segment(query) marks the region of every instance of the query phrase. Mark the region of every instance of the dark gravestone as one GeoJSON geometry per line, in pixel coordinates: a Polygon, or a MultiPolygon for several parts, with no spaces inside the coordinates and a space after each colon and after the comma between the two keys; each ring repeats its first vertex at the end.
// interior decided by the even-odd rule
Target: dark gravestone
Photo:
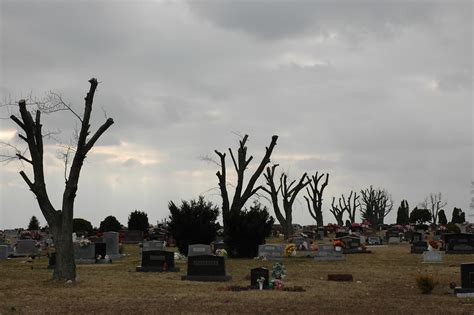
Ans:
{"type": "Polygon", "coordinates": [[[99,259],[104,259],[106,255],[106,243],[101,242],[97,242],[96,244],[95,242],[95,258],[97,259],[98,256],[102,257],[99,259]]]}
{"type": "Polygon", "coordinates": [[[141,266],[136,266],[136,271],[141,272],[175,272],[179,271],[179,268],[176,268],[174,262],[174,252],[165,251],[159,250],[154,250],[150,251],[142,251],[142,262],[141,266]]]}
{"type": "Polygon", "coordinates": [[[347,232],[337,232],[335,236],[337,238],[341,238],[347,236],[349,236],[349,233],[347,232]]]}
{"type": "Polygon", "coordinates": [[[368,244],[371,245],[379,245],[383,242],[381,242],[381,238],[380,237],[376,235],[375,236],[371,235],[373,236],[368,236],[367,241],[368,244]]]}
{"type": "Polygon", "coordinates": [[[474,234],[458,233],[460,234],[445,234],[444,237],[446,245],[446,254],[474,254],[474,234]]]}
{"type": "Polygon", "coordinates": [[[225,261],[224,257],[217,256],[211,255],[201,255],[197,256],[188,256],[188,262],[187,275],[182,276],[182,280],[199,281],[227,281],[231,279],[231,276],[226,275],[225,265],[225,261]]]}
{"type": "Polygon", "coordinates": [[[143,231],[137,230],[128,230],[124,232],[124,238],[123,243],[128,244],[137,244],[143,241],[143,231]]]}
{"type": "Polygon", "coordinates": [[[474,293],[474,263],[464,263],[466,264],[461,264],[461,287],[457,287],[453,290],[455,294],[460,293],[474,293]]]}
{"type": "Polygon", "coordinates": [[[411,237],[411,243],[413,243],[417,242],[422,241],[423,237],[422,233],[418,232],[412,232],[411,237]]]}
{"type": "Polygon", "coordinates": [[[258,288],[259,286],[258,282],[257,280],[264,276],[265,279],[263,285],[264,288],[268,288],[269,284],[269,271],[267,268],[260,267],[251,269],[250,277],[251,279],[251,287],[254,288],[258,288]]]}
{"type": "Polygon", "coordinates": [[[428,243],[424,241],[416,241],[418,242],[413,242],[411,246],[411,253],[415,253],[419,254],[423,253],[423,252],[428,250],[428,243]]]}
{"type": "Polygon", "coordinates": [[[353,277],[352,274],[328,274],[328,281],[353,281],[353,277]]]}

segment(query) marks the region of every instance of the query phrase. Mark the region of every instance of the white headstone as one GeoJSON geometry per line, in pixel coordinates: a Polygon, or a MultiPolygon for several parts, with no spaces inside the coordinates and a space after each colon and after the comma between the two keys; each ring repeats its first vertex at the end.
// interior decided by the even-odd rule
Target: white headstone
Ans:
{"type": "Polygon", "coordinates": [[[211,247],[210,245],[202,244],[193,244],[188,246],[188,257],[191,256],[207,255],[211,255],[211,247]]]}
{"type": "Polygon", "coordinates": [[[440,251],[427,251],[423,252],[423,262],[426,263],[441,263],[442,261],[442,255],[440,251]]]}

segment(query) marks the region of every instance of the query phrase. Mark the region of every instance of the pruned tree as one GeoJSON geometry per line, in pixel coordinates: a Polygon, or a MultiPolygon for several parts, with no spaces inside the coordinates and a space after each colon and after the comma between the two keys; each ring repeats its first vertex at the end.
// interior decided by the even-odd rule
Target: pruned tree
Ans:
{"type": "Polygon", "coordinates": [[[280,176],[280,183],[277,189],[274,179],[275,170],[279,164],[276,164],[271,167],[266,167],[266,174],[264,174],[268,187],[269,188],[263,187],[261,188],[270,195],[274,211],[277,218],[283,228],[283,233],[286,240],[293,236],[293,223],[292,219],[293,205],[299,192],[309,183],[309,179],[306,181],[307,175],[305,172],[295,186],[296,180],[291,181],[288,185],[288,178],[287,174],[283,172],[280,176]],[[283,211],[281,211],[278,200],[279,193],[281,194],[283,207],[283,211]]]}
{"type": "Polygon", "coordinates": [[[101,136],[114,122],[112,118],[107,119],[91,137],[90,120],[95,91],[98,85],[97,79],[93,78],[89,80],[90,87],[85,99],[84,111],[81,117],[69,108],[69,109],[79,120],[81,124],[74,155],[65,184],[61,207],[57,210],[51,202],[46,189],[43,159],[43,139],[40,107],[35,111],[33,119],[32,113],[28,110],[26,100],[18,101],[20,117],[13,115],[9,116],[25,134],[18,134],[21,139],[27,143],[29,156],[24,153],[16,153],[19,159],[27,162],[33,168],[33,181],[24,171],[20,171],[21,176],[35,196],[39,206],[48,224],[54,239],[56,251],[56,265],[52,276],[58,280],[76,280],[76,268],[74,257],[72,237],[73,225],[74,203],[78,187],[79,178],[82,167],[87,155],[101,136]]]}
{"type": "Polygon", "coordinates": [[[438,219],[439,211],[444,208],[447,204],[447,201],[443,201],[441,192],[437,192],[439,193],[432,193],[427,197],[426,197],[424,201],[420,203],[420,207],[426,209],[430,210],[432,221],[432,223],[436,225],[438,221],[438,219]]]}
{"type": "Polygon", "coordinates": [[[390,195],[385,189],[377,188],[379,189],[374,189],[372,185],[366,189],[361,191],[362,200],[361,201],[361,216],[363,220],[368,220],[373,227],[384,223],[384,218],[391,212],[393,206],[393,202],[390,195]]]}
{"type": "Polygon", "coordinates": [[[333,198],[330,211],[336,219],[337,225],[342,226],[344,225],[343,219],[343,215],[345,211],[341,198],[339,198],[338,203],[338,205],[335,204],[335,197],[333,197],[333,198]]]}
{"type": "Polygon", "coordinates": [[[318,172],[310,178],[308,177],[309,183],[309,187],[306,187],[307,196],[304,196],[307,204],[308,210],[310,214],[316,221],[317,226],[324,226],[322,209],[323,195],[324,190],[328,184],[329,173],[325,174],[318,175],[318,172]],[[320,181],[326,175],[324,182],[319,187],[320,181]]]}
{"type": "Polygon", "coordinates": [[[452,215],[451,223],[463,223],[466,221],[465,218],[465,213],[459,208],[454,207],[452,215]]]}
{"type": "Polygon", "coordinates": [[[446,215],[444,210],[442,209],[441,209],[438,214],[438,220],[439,224],[444,225],[446,225],[448,223],[446,215]]]}
{"type": "Polygon", "coordinates": [[[242,140],[239,141],[239,147],[237,153],[237,157],[235,157],[231,148],[228,149],[237,175],[237,182],[233,196],[232,203],[230,203],[227,187],[226,163],[226,154],[215,149],[215,153],[220,157],[220,162],[221,170],[216,173],[219,181],[219,187],[222,199],[222,210],[224,229],[226,227],[230,212],[239,212],[244,207],[245,203],[263,187],[262,185],[255,187],[257,180],[265,169],[265,166],[270,163],[270,158],[279,136],[274,135],[269,146],[266,149],[265,154],[260,163],[249,180],[246,186],[244,184],[244,176],[245,172],[253,158],[253,156],[247,157],[247,148],[246,143],[248,139],[248,135],[245,135],[242,140]]]}
{"type": "Polygon", "coordinates": [[[350,223],[355,223],[356,221],[355,217],[356,217],[357,210],[359,210],[361,206],[359,201],[360,195],[357,195],[357,193],[351,190],[350,195],[346,198],[343,193],[341,197],[342,200],[343,210],[347,212],[348,214],[350,223]]]}
{"type": "Polygon", "coordinates": [[[410,214],[410,215],[409,219],[411,223],[419,224],[423,224],[432,220],[430,211],[427,209],[419,209],[416,207],[415,207],[410,214]]]}

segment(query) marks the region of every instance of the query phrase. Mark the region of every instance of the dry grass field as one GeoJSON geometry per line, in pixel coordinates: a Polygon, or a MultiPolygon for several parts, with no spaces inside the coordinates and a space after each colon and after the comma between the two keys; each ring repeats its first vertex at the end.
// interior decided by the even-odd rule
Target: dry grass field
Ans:
{"type": "Polygon", "coordinates": [[[307,258],[287,258],[284,262],[287,268],[286,286],[303,286],[306,292],[258,291],[254,290],[237,292],[220,290],[227,285],[249,285],[246,278],[251,268],[261,266],[271,268],[271,262],[246,259],[227,259],[226,264],[227,272],[234,278],[228,283],[213,283],[181,281],[180,277],[186,272],[186,263],[180,261],[175,264],[182,269],[177,273],[135,273],[135,266],[141,261],[137,246],[128,245],[123,249],[127,256],[110,264],[78,266],[79,281],[74,284],[59,284],[50,280],[52,271],[46,269],[47,259],[43,257],[30,264],[19,258],[0,262],[0,314],[51,313],[113,314],[122,313],[130,314],[207,313],[243,313],[338,314],[474,314],[474,299],[460,299],[453,296],[449,286],[450,281],[460,282],[460,263],[474,261],[474,257],[469,255],[446,255],[442,264],[422,264],[421,254],[409,254],[409,244],[372,248],[372,254],[360,254],[346,255],[346,260],[339,262],[317,262],[307,258]],[[438,283],[432,294],[422,295],[416,287],[415,279],[418,274],[432,274],[438,283]],[[355,282],[327,282],[327,273],[352,273],[355,282]]]}

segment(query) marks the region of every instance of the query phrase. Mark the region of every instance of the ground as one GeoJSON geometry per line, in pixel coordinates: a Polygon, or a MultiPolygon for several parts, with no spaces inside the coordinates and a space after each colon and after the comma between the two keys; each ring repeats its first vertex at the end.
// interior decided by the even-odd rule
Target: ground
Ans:
{"type": "Polygon", "coordinates": [[[146,313],[253,313],[330,314],[392,314],[396,313],[411,314],[474,314],[474,299],[455,298],[448,284],[453,281],[460,285],[460,263],[474,261],[474,255],[445,255],[442,264],[422,264],[421,254],[410,254],[409,244],[372,248],[372,254],[358,254],[346,255],[346,260],[339,262],[317,262],[307,258],[288,258],[283,261],[287,268],[285,286],[303,286],[305,292],[259,291],[255,290],[236,292],[221,290],[228,285],[249,286],[248,274],[251,268],[262,266],[271,268],[271,262],[248,259],[227,259],[226,264],[227,272],[234,278],[228,283],[206,283],[182,281],[180,276],[186,273],[186,262],[175,263],[182,271],[177,273],[135,273],[135,267],[141,261],[137,245],[125,245],[124,252],[129,255],[110,264],[78,266],[78,281],[74,284],[60,284],[50,280],[53,271],[46,269],[47,261],[44,257],[27,264],[22,257],[0,262],[0,314],[27,313],[111,313],[141,314],[146,313]],[[438,283],[432,294],[421,294],[415,284],[415,277],[421,274],[431,274],[438,283]],[[326,277],[330,273],[352,273],[355,282],[329,282],[326,277]]]}

